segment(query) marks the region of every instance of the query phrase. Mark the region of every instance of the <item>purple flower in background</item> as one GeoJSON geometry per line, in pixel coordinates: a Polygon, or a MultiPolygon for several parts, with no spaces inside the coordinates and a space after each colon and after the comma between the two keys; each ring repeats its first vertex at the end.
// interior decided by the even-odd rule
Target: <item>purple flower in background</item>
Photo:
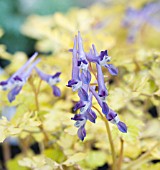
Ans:
{"type": "Polygon", "coordinates": [[[34,54],[20,69],[12,75],[9,79],[5,81],[1,81],[0,84],[1,89],[5,91],[6,90],[10,90],[8,94],[8,99],[11,103],[14,99],[15,101],[16,94],[17,96],[20,92],[22,88],[27,81],[30,76],[33,69],[38,63],[41,60],[39,59],[38,59],[34,62],[33,62],[37,56],[38,54],[39,53],[34,53],[34,54]]]}
{"type": "Polygon", "coordinates": [[[54,95],[58,97],[61,96],[61,92],[60,89],[55,85],[60,82],[60,78],[59,77],[61,73],[62,72],[58,72],[53,75],[46,74],[36,67],[35,68],[36,72],[37,72],[41,79],[47,82],[51,87],[54,95]]]}
{"type": "Polygon", "coordinates": [[[130,7],[126,9],[126,12],[124,18],[122,22],[122,26],[129,28],[128,37],[128,42],[133,42],[135,39],[139,31],[142,29],[143,25],[148,24],[149,24],[154,27],[159,31],[160,29],[160,2],[156,2],[154,3],[149,3],[145,5],[142,9],[138,10],[130,7]]]}

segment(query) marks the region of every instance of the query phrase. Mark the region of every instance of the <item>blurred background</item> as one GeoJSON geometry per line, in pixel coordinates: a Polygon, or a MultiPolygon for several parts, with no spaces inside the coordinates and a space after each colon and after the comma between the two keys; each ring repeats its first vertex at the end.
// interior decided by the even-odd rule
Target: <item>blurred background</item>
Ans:
{"type": "Polygon", "coordinates": [[[22,35],[20,30],[22,25],[25,21],[27,17],[28,16],[33,14],[44,15],[50,15],[56,12],[63,12],[63,13],[67,12],[70,8],[74,7],[78,7],[83,8],[81,7],[86,7],[94,3],[97,0],[86,0],[88,1],[82,0],[66,0],[62,1],[54,0],[45,0],[47,1],[41,0],[0,0],[0,9],[1,7],[0,14],[0,27],[5,30],[5,32],[4,36],[0,39],[0,43],[6,45],[9,52],[13,53],[17,51],[23,51],[29,54],[31,54],[34,50],[34,40],[23,35],[22,35]]]}

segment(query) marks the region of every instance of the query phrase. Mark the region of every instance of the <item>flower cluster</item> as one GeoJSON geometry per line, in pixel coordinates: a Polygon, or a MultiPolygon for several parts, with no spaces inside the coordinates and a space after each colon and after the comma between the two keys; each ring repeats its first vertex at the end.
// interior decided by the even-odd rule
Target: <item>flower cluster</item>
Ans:
{"type": "Polygon", "coordinates": [[[92,45],[92,49],[90,49],[89,53],[85,53],[83,47],[82,39],[80,33],[81,32],[78,32],[78,36],[75,36],[73,49],[69,51],[71,51],[73,56],[72,61],[72,79],[68,81],[68,85],[67,86],[72,88],[73,91],[78,91],[78,95],[80,100],[76,103],[74,107],[74,111],[78,110],[79,108],[80,112],[79,114],[75,114],[72,120],[76,121],[75,125],[78,129],[78,137],[83,141],[86,135],[85,125],[88,119],[90,122],[95,123],[97,117],[95,112],[92,109],[92,100],[93,96],[95,97],[98,103],[102,109],[102,112],[110,122],[116,124],[118,128],[121,132],[125,133],[127,132],[127,128],[125,124],[119,120],[118,115],[110,108],[109,107],[106,102],[106,98],[108,95],[108,91],[105,85],[104,78],[102,70],[102,67],[106,67],[111,75],[117,75],[118,73],[118,69],[111,64],[109,63],[111,58],[108,54],[107,50],[103,51],[102,50],[100,54],[98,54],[94,45],[92,45]],[[98,87],[98,93],[96,92],[95,87],[96,86],[91,86],[90,82],[91,80],[91,71],[89,68],[90,63],[95,63],[96,65],[96,76],[98,87]]]}
{"type": "Polygon", "coordinates": [[[9,90],[8,97],[9,102],[11,102],[15,100],[16,94],[17,96],[20,92],[22,88],[25,84],[29,78],[31,74],[33,69],[35,69],[42,80],[46,81],[52,88],[53,90],[53,94],[56,96],[60,96],[61,94],[60,89],[56,86],[55,85],[60,81],[59,77],[61,73],[59,72],[52,76],[44,73],[35,66],[40,62],[40,59],[36,59],[36,58],[38,55],[37,51],[36,54],[35,52],[28,61],[17,71],[8,79],[0,82],[0,89],[4,91],[5,91],[9,90]]]}

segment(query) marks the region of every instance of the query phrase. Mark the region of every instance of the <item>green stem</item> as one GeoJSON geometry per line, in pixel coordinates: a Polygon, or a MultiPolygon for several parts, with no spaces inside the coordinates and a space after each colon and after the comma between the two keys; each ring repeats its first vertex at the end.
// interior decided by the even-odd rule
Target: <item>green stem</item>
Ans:
{"type": "Polygon", "coordinates": [[[149,157],[147,156],[150,156],[151,152],[157,147],[160,145],[160,142],[157,142],[152,148],[142,155],[136,160],[131,162],[132,163],[128,163],[130,164],[123,169],[125,170],[134,169],[132,168],[140,166],[143,162],[143,161],[147,160],[145,159],[149,157]]]}
{"type": "Polygon", "coordinates": [[[116,170],[116,156],[113,142],[111,133],[108,121],[98,109],[94,106],[92,106],[100,115],[105,124],[105,125],[107,132],[110,145],[112,154],[113,165],[112,166],[112,170],[116,170]]]}

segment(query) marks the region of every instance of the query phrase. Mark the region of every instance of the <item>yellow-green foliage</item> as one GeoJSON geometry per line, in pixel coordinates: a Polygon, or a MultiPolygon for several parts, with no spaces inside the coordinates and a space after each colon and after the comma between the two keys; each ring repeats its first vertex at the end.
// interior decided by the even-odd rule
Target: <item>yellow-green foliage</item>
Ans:
{"type": "MultiPolygon", "coordinates": [[[[67,50],[73,47],[73,38],[79,29],[84,41],[84,48],[88,52],[93,42],[96,46],[98,51],[108,49],[110,57],[112,55],[112,61],[119,70],[119,75],[115,77],[108,75],[104,69],[106,85],[109,91],[109,95],[107,99],[108,105],[115,110],[126,124],[128,128],[128,134],[121,134],[114,125],[110,124],[111,131],[117,157],[119,156],[120,150],[120,137],[124,142],[124,148],[122,169],[127,170],[131,169],[136,170],[160,170],[160,163],[154,164],[150,161],[156,159],[160,160],[160,135],[159,131],[160,127],[160,55],[159,47],[160,41],[160,32],[156,31],[151,25],[144,24],[145,30],[138,33],[135,43],[127,44],[127,29],[121,26],[121,22],[124,16],[125,10],[127,5],[121,3],[110,6],[96,4],[86,9],[82,9],[74,8],[65,14],[59,13],[49,16],[39,16],[35,15],[28,17],[22,28],[22,33],[32,38],[36,39],[36,50],[45,54],[38,56],[43,59],[38,65],[43,71],[49,74],[53,74],[57,71],[62,71],[61,81],[58,85],[62,91],[62,95],[59,99],[52,95],[51,88],[44,82],[41,83],[40,91],[38,96],[40,111],[36,111],[35,101],[31,86],[27,83],[11,105],[7,100],[7,93],[0,90],[0,111],[7,106],[16,106],[16,112],[11,120],[7,120],[4,114],[0,122],[0,143],[10,136],[14,136],[18,138],[23,151],[20,155],[7,163],[8,169],[12,170],[14,166],[18,169],[25,169],[24,167],[34,170],[48,170],[57,169],[72,170],[77,169],[92,170],[107,163],[112,165],[111,151],[104,123],[99,116],[95,124],[87,123],[87,138],[82,142],[76,136],[77,130],[74,126],[74,122],[71,121],[73,103],[78,100],[78,96],[66,87],[67,82],[71,76],[71,53],[67,50]],[[41,150],[41,155],[35,155],[28,147],[36,141],[41,150]],[[155,106],[158,116],[157,118],[153,118],[149,113],[149,109],[155,106]],[[52,54],[46,56],[49,51],[52,54]],[[109,84],[110,79],[113,83],[109,84]],[[145,152],[146,156],[142,157],[145,152]]],[[[1,57],[11,61],[11,64],[6,67],[3,74],[0,74],[0,80],[5,80],[21,66],[27,61],[27,56],[22,52],[18,52],[13,55],[6,52],[6,48],[0,44],[0,49],[1,57]]],[[[37,88],[40,80],[33,71],[32,77],[28,81],[32,81],[37,88]]],[[[141,8],[145,1],[133,1],[130,5],[141,8]]],[[[0,30],[0,36],[4,32],[0,30]]]]}

